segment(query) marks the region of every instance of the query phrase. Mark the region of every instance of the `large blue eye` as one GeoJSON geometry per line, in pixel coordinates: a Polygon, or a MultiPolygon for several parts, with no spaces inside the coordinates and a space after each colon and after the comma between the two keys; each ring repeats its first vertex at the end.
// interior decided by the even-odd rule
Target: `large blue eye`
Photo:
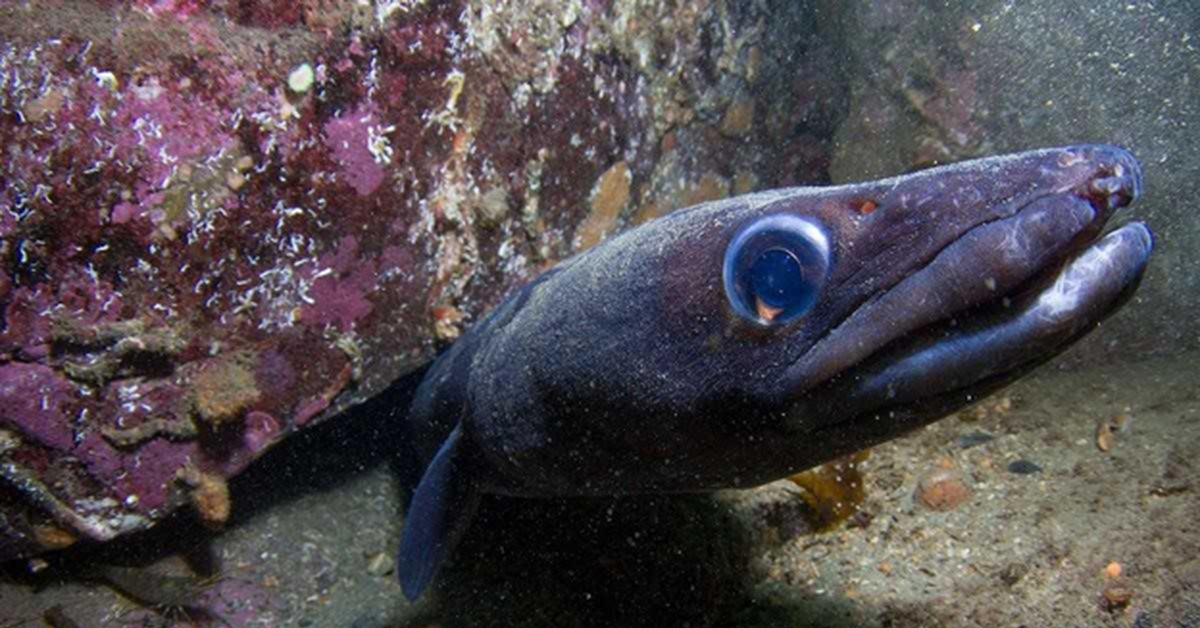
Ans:
{"type": "Polygon", "coordinates": [[[825,282],[830,266],[830,245],[825,232],[812,221],[787,214],[775,214],[758,219],[745,226],[733,239],[726,250],[723,272],[726,294],[734,311],[744,318],[766,325],[782,324],[802,315],[812,307],[825,282]]]}

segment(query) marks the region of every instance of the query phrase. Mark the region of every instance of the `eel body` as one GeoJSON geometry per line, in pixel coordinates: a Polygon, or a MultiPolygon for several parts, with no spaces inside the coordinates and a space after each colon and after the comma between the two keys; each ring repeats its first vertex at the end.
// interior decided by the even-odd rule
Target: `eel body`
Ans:
{"type": "Polygon", "coordinates": [[[1122,148],[1099,145],[1048,149],[955,164],[876,182],[833,187],[772,190],[686,208],[631,230],[554,267],[504,301],[438,358],[419,387],[409,418],[411,431],[427,467],[408,509],[399,552],[399,575],[407,598],[420,597],[466,527],[483,492],[532,497],[697,491],[753,486],[778,479],[923,426],[1011,382],[1064,350],[1122,305],[1136,289],[1152,249],[1151,232],[1138,221],[1104,232],[1113,211],[1134,202],[1142,185],[1138,162],[1122,148]]]}

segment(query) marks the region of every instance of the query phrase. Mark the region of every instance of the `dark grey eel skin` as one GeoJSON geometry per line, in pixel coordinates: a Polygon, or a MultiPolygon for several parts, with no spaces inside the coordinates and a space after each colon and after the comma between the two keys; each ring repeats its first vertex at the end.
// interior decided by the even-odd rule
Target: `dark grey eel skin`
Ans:
{"type": "Polygon", "coordinates": [[[470,521],[482,492],[531,497],[699,491],[764,484],[913,430],[999,389],[1063,351],[1119,308],[1135,291],[1153,247],[1150,231],[1136,221],[1102,234],[1115,209],[1131,204],[1140,193],[1141,173],[1136,159],[1122,148],[1099,145],[1048,149],[966,162],[875,182],[834,187],[772,190],[683,209],[624,233],[556,266],[511,296],[437,359],[417,390],[408,425],[428,466],[408,509],[399,552],[399,575],[405,596],[415,600],[427,588],[470,521]]]}

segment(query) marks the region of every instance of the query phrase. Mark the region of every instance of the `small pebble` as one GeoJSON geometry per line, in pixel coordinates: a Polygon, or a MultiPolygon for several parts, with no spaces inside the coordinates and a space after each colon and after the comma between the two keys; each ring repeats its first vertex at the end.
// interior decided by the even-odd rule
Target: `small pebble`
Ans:
{"type": "Polygon", "coordinates": [[[982,431],[975,431],[970,433],[959,436],[955,441],[958,446],[963,449],[967,449],[973,447],[992,441],[995,437],[990,434],[982,431]]]}
{"type": "Polygon", "coordinates": [[[964,483],[959,473],[954,471],[941,469],[933,472],[928,475],[919,482],[914,496],[916,500],[927,508],[938,511],[946,511],[954,509],[966,501],[971,497],[971,491],[964,483]]]}
{"type": "Polygon", "coordinates": [[[1096,444],[1098,449],[1103,452],[1109,452],[1113,447],[1115,443],[1115,437],[1112,431],[1109,421],[1102,421],[1097,424],[1096,435],[1096,444]]]}
{"type": "Polygon", "coordinates": [[[719,130],[721,134],[730,137],[742,137],[748,134],[753,126],[755,103],[754,99],[744,99],[732,103],[726,110],[720,122],[719,130]]]}
{"type": "Polygon", "coordinates": [[[315,74],[311,65],[305,63],[294,68],[288,76],[287,83],[290,90],[298,94],[306,92],[311,88],[315,78],[315,74]]]}
{"type": "Polygon", "coordinates": [[[226,175],[225,181],[228,188],[234,191],[240,190],[244,185],[246,181],[245,176],[237,172],[231,172],[226,175]]]}
{"type": "Polygon", "coordinates": [[[1111,580],[1107,583],[1104,589],[1102,603],[1108,611],[1113,612],[1121,610],[1128,606],[1132,599],[1134,594],[1132,584],[1128,579],[1119,577],[1111,580]]]}
{"type": "Polygon", "coordinates": [[[1007,467],[1008,471],[1012,473],[1023,475],[1038,473],[1042,472],[1042,468],[1038,465],[1028,460],[1022,459],[1011,462],[1007,467]]]}
{"type": "Polygon", "coordinates": [[[1108,452],[1116,445],[1116,434],[1126,432],[1129,428],[1132,421],[1132,417],[1128,406],[1123,413],[1109,419],[1103,419],[1097,422],[1096,435],[1095,441],[1098,449],[1104,452],[1108,452]]]}
{"type": "Polygon", "coordinates": [[[379,552],[368,558],[367,571],[374,576],[384,576],[394,572],[395,562],[392,556],[386,552],[379,552]]]}

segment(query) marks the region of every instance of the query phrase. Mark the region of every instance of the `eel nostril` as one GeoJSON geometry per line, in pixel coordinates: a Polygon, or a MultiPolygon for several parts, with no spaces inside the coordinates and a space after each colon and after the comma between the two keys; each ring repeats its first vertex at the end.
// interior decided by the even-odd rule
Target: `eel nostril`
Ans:
{"type": "Polygon", "coordinates": [[[1102,202],[1104,207],[1111,210],[1129,205],[1134,200],[1136,193],[1136,183],[1134,179],[1124,174],[1123,169],[1119,165],[1110,176],[1104,176],[1092,180],[1089,186],[1089,191],[1093,197],[1093,201],[1102,202]]]}
{"type": "Polygon", "coordinates": [[[1071,147],[1058,156],[1058,164],[1065,168],[1082,166],[1090,169],[1090,179],[1083,187],[1080,194],[1088,199],[1097,210],[1106,212],[1130,205],[1142,194],[1142,171],[1137,159],[1131,152],[1122,147],[1109,145],[1071,147]]]}
{"type": "Polygon", "coordinates": [[[1114,195],[1126,188],[1129,182],[1125,178],[1118,176],[1105,176],[1091,181],[1090,190],[1094,193],[1108,195],[1114,195]]]}

